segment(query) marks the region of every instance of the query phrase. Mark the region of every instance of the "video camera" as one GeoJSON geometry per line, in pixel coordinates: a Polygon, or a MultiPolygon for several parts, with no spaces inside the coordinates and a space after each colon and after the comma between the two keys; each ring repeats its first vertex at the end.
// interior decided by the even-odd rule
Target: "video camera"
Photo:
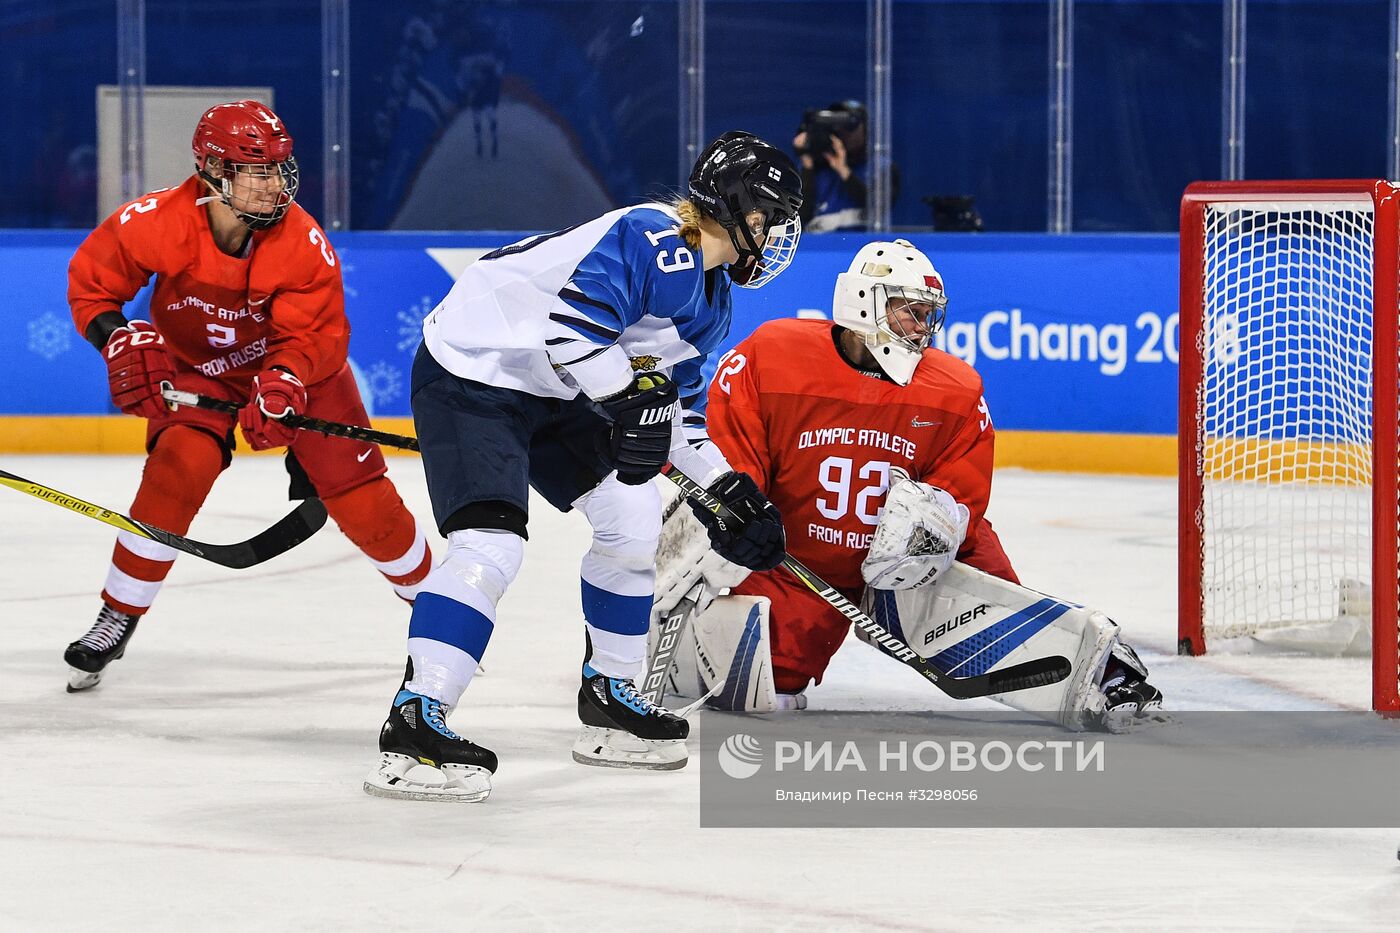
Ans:
{"type": "Polygon", "coordinates": [[[831,142],[832,136],[840,136],[845,144],[849,135],[861,127],[865,121],[864,107],[843,104],[819,109],[815,108],[806,110],[797,133],[806,133],[806,145],[797,151],[799,155],[819,156],[834,150],[831,142]]]}

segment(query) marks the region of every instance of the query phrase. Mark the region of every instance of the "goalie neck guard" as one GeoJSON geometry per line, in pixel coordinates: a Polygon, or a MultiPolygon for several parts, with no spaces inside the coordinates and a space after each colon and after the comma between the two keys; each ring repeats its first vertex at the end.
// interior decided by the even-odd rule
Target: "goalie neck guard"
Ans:
{"type": "Polygon", "coordinates": [[[727,232],[739,258],[728,267],[731,279],[743,288],[757,288],[776,277],[792,260],[802,230],[798,215],[803,199],[801,178],[788,155],[750,133],[732,130],[712,142],[700,155],[689,178],[690,197],[702,213],[716,220],[727,232]],[[761,232],[752,231],[745,219],[756,210],[763,215],[761,232]],[[764,238],[761,247],[757,237],[764,238]]]}
{"type": "Polygon", "coordinates": [[[942,278],[927,257],[907,240],[898,239],[891,242],[873,242],[861,248],[846,272],[837,276],[833,300],[833,320],[839,325],[862,335],[866,346],[886,375],[900,385],[908,385],[934,332],[941,326],[947,304],[942,278]]]}

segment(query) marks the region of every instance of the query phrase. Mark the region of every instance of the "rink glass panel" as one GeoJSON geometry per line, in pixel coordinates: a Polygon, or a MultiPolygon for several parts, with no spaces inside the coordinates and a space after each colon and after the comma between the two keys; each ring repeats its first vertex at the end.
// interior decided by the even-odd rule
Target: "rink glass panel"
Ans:
{"type": "Polygon", "coordinates": [[[678,3],[578,3],[541,0],[447,4],[417,0],[393,4],[356,0],[351,3],[351,221],[355,229],[539,230],[564,228],[617,207],[664,195],[677,184],[678,3]]]}
{"type": "Polygon", "coordinates": [[[1219,0],[1200,2],[1161,1],[1128,3],[1079,0],[1074,4],[1073,113],[1073,229],[1077,231],[1175,231],[1181,191],[1194,179],[1220,177],[1221,7],[1219,0]]]}
{"type": "Polygon", "coordinates": [[[8,4],[0,16],[0,67],[8,93],[0,94],[0,121],[5,126],[6,142],[0,149],[0,172],[7,182],[0,196],[0,227],[92,227],[96,222],[97,180],[96,85],[116,83],[116,5],[108,0],[83,0],[61,4],[8,4]]]}
{"type": "Polygon", "coordinates": [[[710,136],[729,129],[748,129],[796,158],[792,144],[805,111],[848,99],[867,101],[867,3],[863,0],[796,2],[789,0],[708,0],[705,7],[705,127],[710,136]]]}
{"type": "MultiPolygon", "coordinates": [[[[1247,78],[1245,178],[1371,178],[1387,176],[1387,122],[1392,10],[1391,0],[1250,0],[1247,9],[1247,78]]],[[[1209,173],[1198,177],[1213,178],[1219,175],[1209,173]]]]}
{"type": "MultiPolygon", "coordinates": [[[[274,109],[294,139],[294,154],[300,167],[301,182],[297,201],[319,219],[323,204],[322,151],[323,129],[320,69],[322,3],[318,0],[280,0],[276,3],[250,3],[245,0],[146,0],[146,80],[148,85],[205,86],[271,86],[274,109]]],[[[175,178],[146,177],[144,186],[149,189],[180,184],[187,172],[175,178]]],[[[195,126],[171,128],[172,143],[187,146],[195,126]]]]}
{"type": "Polygon", "coordinates": [[[925,197],[971,196],[987,231],[1041,231],[1046,229],[1048,48],[1047,3],[1041,2],[980,3],[895,2],[893,11],[892,154],[901,176],[901,189],[891,212],[892,226],[932,228],[932,210],[925,197]]]}

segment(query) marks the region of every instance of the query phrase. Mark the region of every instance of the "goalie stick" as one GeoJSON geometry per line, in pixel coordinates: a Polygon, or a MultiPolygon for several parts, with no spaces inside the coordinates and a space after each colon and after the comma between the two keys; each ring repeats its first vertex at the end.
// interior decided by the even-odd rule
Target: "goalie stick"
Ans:
{"type": "MultiPolygon", "coordinates": [[[[290,427],[390,447],[419,451],[417,438],[382,432],[365,427],[292,414],[277,420],[290,427]]],[[[236,415],[243,406],[233,402],[175,389],[169,382],[162,383],[162,396],[167,403],[173,406],[184,405],[236,415]]]]}
{"type": "MultiPolygon", "coordinates": [[[[653,703],[659,705],[665,694],[664,684],[671,671],[690,614],[696,604],[696,600],[691,598],[704,585],[702,581],[694,587],[673,607],[668,615],[658,620],[658,630],[656,642],[648,660],[647,672],[642,683],[642,694],[653,703]]],[[[687,497],[682,495],[676,497],[667,504],[662,515],[663,525],[687,497]]]]}
{"type": "Polygon", "coordinates": [[[229,568],[242,569],[262,563],[293,548],[315,534],[327,521],[327,513],[321,501],[315,498],[307,499],[271,527],[245,541],[231,544],[207,544],[181,536],[63,493],[0,469],[0,485],[4,485],[131,533],[166,545],[174,549],[229,568]]]}
{"type": "Polygon", "coordinates": [[[656,646],[651,656],[646,674],[641,686],[643,696],[654,704],[660,705],[665,692],[664,685],[673,665],[691,613],[697,604],[691,595],[704,585],[703,581],[677,603],[669,613],[658,621],[656,646]]]}
{"type": "MultiPolygon", "coordinates": [[[[974,676],[955,677],[938,670],[793,557],[785,555],[781,565],[809,589],[841,613],[866,634],[879,650],[910,667],[949,696],[962,699],[1006,693],[1054,684],[1066,678],[1073,668],[1067,658],[1057,655],[1036,659],[974,676]]],[[[725,506],[698,484],[672,465],[668,465],[662,473],[680,488],[683,493],[717,515],[722,523],[735,517],[725,506]]]]}

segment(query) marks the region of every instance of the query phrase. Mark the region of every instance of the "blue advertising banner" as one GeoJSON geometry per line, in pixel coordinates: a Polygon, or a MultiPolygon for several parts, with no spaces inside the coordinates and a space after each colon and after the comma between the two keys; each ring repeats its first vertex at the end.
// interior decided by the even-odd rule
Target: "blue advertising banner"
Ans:
{"type": "MultiPolygon", "coordinates": [[[[976,367],[984,378],[992,413],[1000,430],[1166,434],[1176,431],[1177,291],[1177,237],[1165,235],[912,234],[908,236],[931,257],[945,279],[951,305],[937,345],[976,367]]],[[[407,375],[422,319],[449,289],[456,275],[484,252],[520,237],[516,234],[362,233],[336,234],[353,331],[350,357],[375,416],[408,416],[407,375]]],[[[0,372],[4,372],[0,412],[9,415],[110,414],[104,369],[90,346],[73,330],[66,302],[66,266],[84,233],[0,233],[0,321],[20,339],[0,342],[0,372]]],[[[760,291],[735,290],[734,343],[768,319],[798,315],[828,317],[835,279],[868,236],[827,234],[806,236],[790,269],[760,291]]],[[[140,297],[130,313],[139,317],[140,297]]]]}

